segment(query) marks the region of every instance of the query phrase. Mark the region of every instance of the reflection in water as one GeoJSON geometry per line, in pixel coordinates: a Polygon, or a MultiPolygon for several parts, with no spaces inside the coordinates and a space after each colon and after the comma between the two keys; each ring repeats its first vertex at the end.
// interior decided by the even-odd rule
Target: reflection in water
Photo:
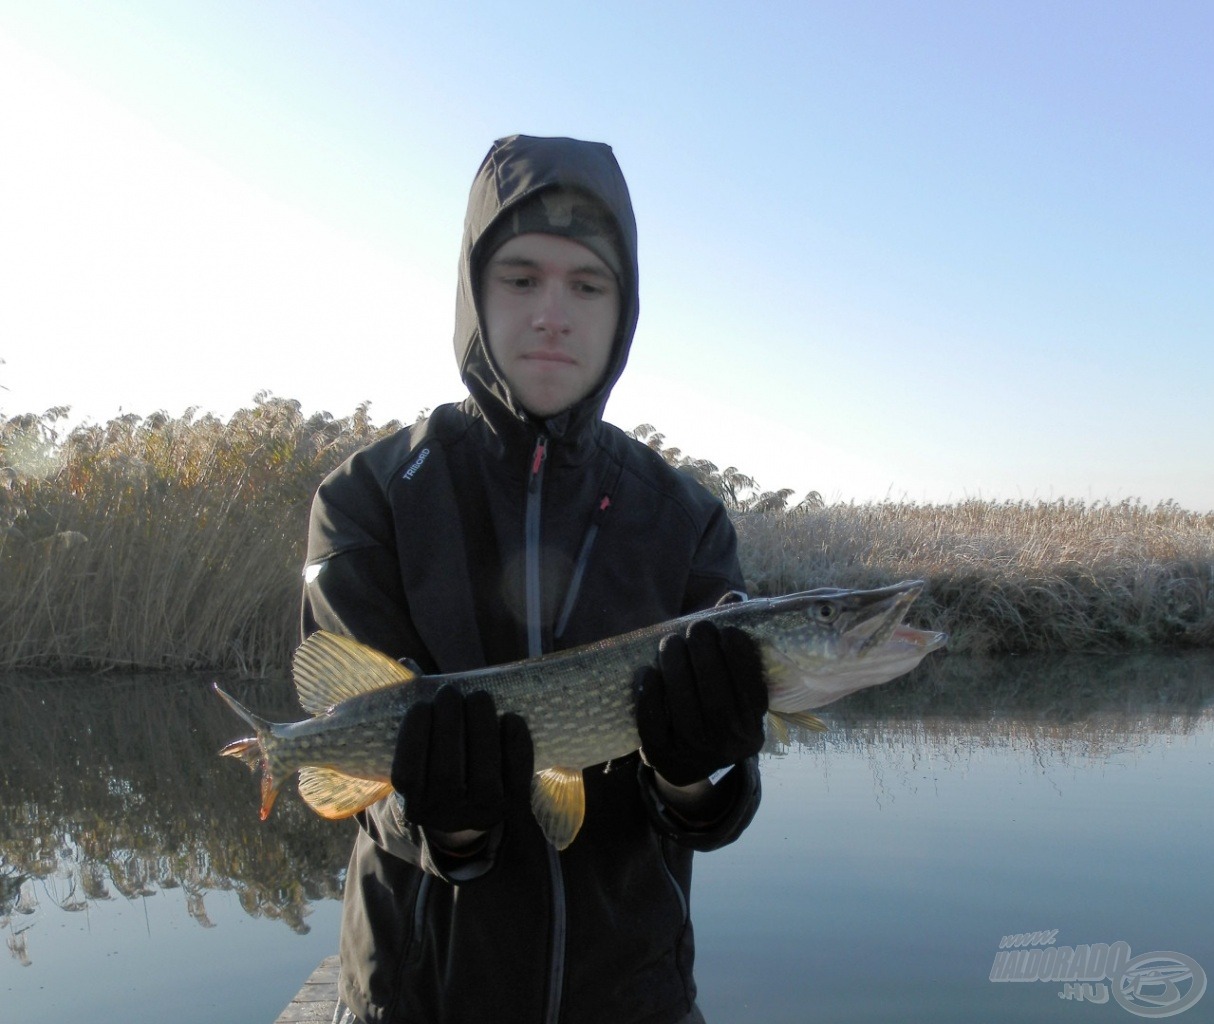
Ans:
{"type": "Polygon", "coordinates": [[[923,764],[931,762],[939,770],[962,774],[991,752],[1005,752],[1039,770],[1105,763],[1133,764],[1134,759],[1202,729],[1208,730],[1214,695],[1214,651],[1170,655],[1027,657],[994,659],[959,657],[942,659],[911,680],[856,694],[830,707],[828,735],[793,728],[787,742],[768,742],[767,753],[776,760],[795,752],[810,754],[823,772],[831,759],[843,755],[866,763],[871,773],[874,797],[879,805],[899,781],[911,787],[923,764]]]}
{"type": "MultiPolygon", "coordinates": [[[[281,819],[263,824],[257,818],[255,789],[247,774],[220,763],[215,751],[233,735],[233,721],[202,677],[177,681],[149,675],[136,678],[0,679],[0,906],[0,927],[7,932],[10,954],[26,965],[36,953],[27,933],[41,914],[53,908],[75,914],[112,899],[139,900],[164,890],[181,889],[189,916],[203,928],[213,926],[205,903],[208,892],[233,891],[247,915],[279,919],[295,932],[306,933],[310,901],[339,897],[352,826],[322,822],[293,799],[283,800],[281,819]]],[[[286,718],[298,715],[285,683],[232,683],[286,718]]]]}
{"type": "MultiPolygon", "coordinates": [[[[948,1024],[1096,1021],[1100,1003],[1117,1001],[1110,978],[1051,983],[1004,971],[991,978],[1004,937],[1055,929],[1059,957],[1120,942],[1138,958],[1155,951],[1179,951],[1206,970],[1214,969],[1214,941],[1208,925],[1208,867],[1214,836],[1214,657],[1018,659],[992,664],[952,657],[916,680],[857,695],[835,708],[827,735],[799,733],[770,753],[764,764],[764,800],[756,821],[737,844],[697,861],[697,931],[702,1005],[712,1021],[930,1021],[948,1024]]],[[[1207,1003],[1179,1020],[1210,1020],[1207,1003]]],[[[1193,1005],[1196,985],[1175,1008],[1193,1005]]]]}
{"type": "MultiPolygon", "coordinates": [[[[209,690],[210,678],[0,678],[0,922],[15,972],[47,955],[63,929],[34,926],[64,913],[83,920],[126,901],[146,909],[149,895],[175,890],[201,937],[234,897],[248,917],[273,919],[302,934],[314,903],[339,900],[353,824],[322,821],[291,793],[283,794],[270,821],[260,822],[256,781],[216,752],[244,728],[209,690]]],[[[727,967],[743,958],[731,941],[743,930],[757,953],[774,933],[769,889],[753,907],[732,903],[748,890],[750,874],[791,895],[809,860],[812,883],[835,871],[860,872],[858,881],[840,873],[832,885],[876,886],[892,908],[912,890],[880,889],[882,877],[897,877],[900,855],[847,839],[872,827],[872,803],[857,789],[834,801],[829,791],[854,765],[869,776],[877,805],[919,787],[925,762],[952,778],[974,772],[974,788],[948,797],[971,803],[942,809],[964,815],[1008,783],[1006,772],[1118,761],[1127,763],[1208,726],[1214,698],[1214,653],[1197,655],[1029,657],[991,661],[949,656],[923,666],[909,678],[853,696],[829,708],[829,735],[793,733],[784,742],[770,741],[765,766],[772,783],[759,821],[736,848],[703,859],[696,903],[707,996],[716,975],[738,988],[727,967]],[[831,844],[814,814],[829,807],[831,844]]],[[[237,698],[287,722],[301,717],[287,682],[230,683],[237,698]]],[[[882,942],[879,926],[858,930],[861,917],[852,911],[854,939],[874,951],[882,942]]],[[[985,980],[990,958],[984,944],[977,968],[982,998],[1006,992],[985,980]]],[[[310,965],[287,965],[283,992],[294,992],[310,965]]],[[[773,982],[764,989],[766,1019],[780,1020],[773,982]]],[[[990,911],[997,928],[1013,929],[1018,919],[1011,911],[990,911]]],[[[1015,869],[984,850],[992,878],[1015,869]]],[[[800,917],[790,924],[794,942],[814,941],[800,917]]],[[[919,861],[915,879],[949,867],[919,861]]],[[[804,896],[806,907],[822,904],[821,892],[804,896]]],[[[231,927],[222,927],[225,945],[239,938],[231,927]]],[[[112,1016],[94,1014],[98,1021],[125,1019],[119,1007],[112,1016]]],[[[846,1019],[893,1019],[875,1013],[846,1019]]],[[[789,1019],[803,1019],[803,1008],[789,1010],[789,1019]]]]}
{"type": "MultiPolygon", "coordinates": [[[[922,667],[914,675],[879,688],[863,691],[829,707],[830,746],[884,754],[897,749],[940,756],[985,748],[1031,750],[1064,764],[1069,757],[1099,758],[1152,745],[1162,737],[1186,735],[1200,727],[1202,713],[1214,702],[1214,651],[1179,654],[1031,656],[995,659],[947,657],[922,667]]],[[[822,746],[822,735],[794,729],[791,745],[811,749],[822,746]]],[[[769,743],[769,751],[778,757],[789,749],[789,744],[769,743]]]]}

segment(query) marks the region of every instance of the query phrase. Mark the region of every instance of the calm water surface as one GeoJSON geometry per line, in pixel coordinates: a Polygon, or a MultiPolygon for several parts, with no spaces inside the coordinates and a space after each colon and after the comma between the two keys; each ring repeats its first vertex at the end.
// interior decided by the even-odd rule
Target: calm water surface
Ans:
{"type": "MultiPolygon", "coordinates": [[[[941,661],[930,670],[835,706],[829,735],[773,738],[764,757],[764,807],[748,832],[734,847],[697,858],[694,904],[701,1002],[711,1022],[1125,1022],[1169,1014],[1182,1022],[1214,1021],[1214,994],[1201,994],[1204,977],[1214,973],[1210,859],[1214,853],[1214,655],[941,661]]],[[[9,956],[0,958],[0,1021],[272,1021],[319,959],[336,950],[340,885],[350,835],[348,827],[320,821],[287,794],[268,824],[257,822],[255,783],[237,764],[218,761],[214,750],[242,730],[207,690],[208,679],[0,679],[0,924],[9,956]]],[[[296,719],[285,682],[231,685],[249,707],[296,719]]]]}

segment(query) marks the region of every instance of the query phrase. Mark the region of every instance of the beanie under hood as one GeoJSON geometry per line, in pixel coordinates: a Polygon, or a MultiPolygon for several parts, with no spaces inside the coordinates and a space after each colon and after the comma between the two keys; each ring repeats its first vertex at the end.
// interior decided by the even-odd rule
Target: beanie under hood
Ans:
{"type": "Polygon", "coordinates": [[[461,376],[473,400],[496,433],[508,435],[522,427],[530,431],[531,417],[514,399],[509,387],[495,365],[486,343],[476,288],[477,277],[491,253],[485,250],[500,233],[491,229],[515,207],[541,191],[558,188],[584,192],[601,205],[615,232],[612,240],[620,256],[620,312],[611,358],[604,376],[595,391],[568,410],[547,420],[544,427],[554,438],[575,441],[600,419],[606,402],[627,361],[639,313],[636,224],[626,183],[609,145],[564,138],[543,138],[515,135],[495,141],[481,166],[470,190],[460,257],[455,322],[454,349],[461,376]]]}

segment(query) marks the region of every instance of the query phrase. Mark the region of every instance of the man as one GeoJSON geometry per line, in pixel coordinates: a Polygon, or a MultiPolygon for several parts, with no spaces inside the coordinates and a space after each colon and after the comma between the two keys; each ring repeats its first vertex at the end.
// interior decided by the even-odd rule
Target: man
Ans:
{"type": "MultiPolygon", "coordinates": [[[[602,144],[514,136],[494,143],[472,186],[465,225],[456,308],[455,351],[469,398],[355,455],[321,484],[312,509],[302,627],[342,632],[431,672],[460,672],[591,642],[707,607],[742,586],[734,533],[721,503],[650,450],[602,421],[603,407],[626,362],[638,315],[636,229],[626,184],[610,149],[602,144]]],[[[504,1021],[639,1024],[697,1021],[688,906],[692,852],[730,843],[751,820],[760,798],[757,765],[766,700],[757,650],[741,632],[706,625],[664,641],[657,666],[638,667],[638,723],[644,754],[585,770],[586,821],[574,842],[558,854],[539,831],[527,802],[532,753],[525,723],[511,715],[498,720],[489,695],[443,691],[405,716],[391,776],[397,794],[363,812],[348,872],[343,913],[339,1021],[504,1021]]]]}

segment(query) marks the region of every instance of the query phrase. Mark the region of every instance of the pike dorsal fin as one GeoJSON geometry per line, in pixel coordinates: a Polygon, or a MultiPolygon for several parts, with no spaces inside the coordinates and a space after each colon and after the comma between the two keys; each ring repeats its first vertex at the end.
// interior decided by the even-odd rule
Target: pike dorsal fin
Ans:
{"type": "Polygon", "coordinates": [[[319,630],[307,638],[296,651],[293,660],[293,675],[298,698],[302,707],[312,715],[319,715],[346,699],[410,681],[418,674],[378,651],[351,638],[319,630]]]}
{"type": "Polygon", "coordinates": [[[348,818],[390,794],[393,790],[391,783],[385,780],[369,780],[348,775],[334,769],[315,766],[300,768],[298,788],[300,795],[316,813],[330,820],[348,818]]]}
{"type": "Polygon", "coordinates": [[[580,829],[585,815],[585,792],[581,769],[551,767],[535,774],[532,781],[531,794],[531,803],[533,814],[549,842],[558,850],[563,850],[570,845],[580,829]]]}

